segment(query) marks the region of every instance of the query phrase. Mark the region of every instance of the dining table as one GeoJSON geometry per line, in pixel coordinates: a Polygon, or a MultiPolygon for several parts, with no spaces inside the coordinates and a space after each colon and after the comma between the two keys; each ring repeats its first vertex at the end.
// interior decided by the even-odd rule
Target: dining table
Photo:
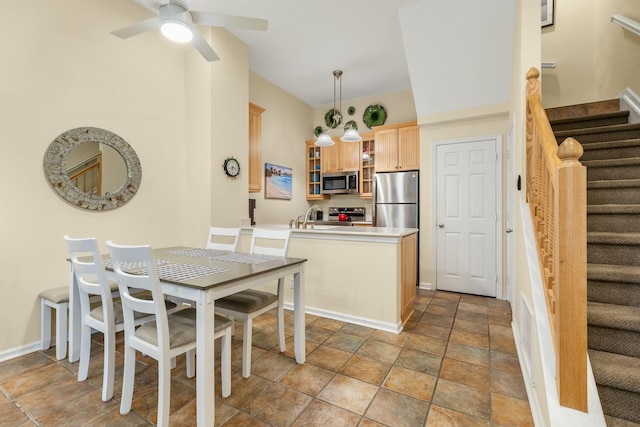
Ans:
{"type": "MultiPolygon", "coordinates": [[[[289,276],[293,276],[294,340],[294,348],[296,361],[301,364],[305,362],[305,325],[304,270],[306,259],[257,254],[253,254],[180,246],[152,249],[155,264],[163,293],[178,300],[190,302],[196,309],[196,400],[197,426],[213,426],[215,417],[215,362],[214,327],[215,300],[289,276]]],[[[73,272],[71,270],[69,312],[69,362],[79,361],[81,320],[78,289],[73,272]]],[[[116,280],[108,254],[104,255],[103,259],[109,280],[116,280]]],[[[143,266],[130,265],[126,267],[132,271],[143,266]]]]}

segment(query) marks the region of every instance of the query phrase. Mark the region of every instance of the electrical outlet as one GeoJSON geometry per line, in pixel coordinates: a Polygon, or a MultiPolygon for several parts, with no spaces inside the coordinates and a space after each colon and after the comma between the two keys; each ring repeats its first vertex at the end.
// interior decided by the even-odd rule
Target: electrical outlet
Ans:
{"type": "Polygon", "coordinates": [[[290,278],[290,289],[294,289],[294,279],[292,278],[290,278]]]}

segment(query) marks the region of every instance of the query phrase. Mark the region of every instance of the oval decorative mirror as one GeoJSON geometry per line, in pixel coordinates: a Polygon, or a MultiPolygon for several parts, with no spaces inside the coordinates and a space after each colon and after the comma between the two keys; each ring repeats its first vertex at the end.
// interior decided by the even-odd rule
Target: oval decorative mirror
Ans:
{"type": "Polygon", "coordinates": [[[44,169],[45,175],[53,189],[67,202],[79,208],[98,211],[118,208],[128,202],[138,190],[141,180],[141,166],[137,155],[131,146],[119,136],[107,130],[91,127],[81,127],[66,131],[57,137],[48,147],[44,157],[44,169]]]}

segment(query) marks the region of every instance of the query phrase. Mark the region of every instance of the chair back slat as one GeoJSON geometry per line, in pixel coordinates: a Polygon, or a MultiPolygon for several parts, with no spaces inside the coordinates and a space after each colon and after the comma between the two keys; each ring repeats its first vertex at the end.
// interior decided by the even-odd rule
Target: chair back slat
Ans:
{"type": "Polygon", "coordinates": [[[151,247],[147,245],[141,246],[124,246],[115,244],[107,240],[107,245],[117,280],[121,299],[124,318],[126,336],[133,336],[135,312],[155,315],[158,332],[158,339],[159,347],[169,340],[169,336],[167,314],[164,299],[152,254],[151,247]],[[141,289],[151,292],[152,299],[141,299],[131,293],[132,288],[136,292],[141,289]],[[140,263],[141,267],[128,270],[126,266],[132,263],[140,263]]]}
{"type": "Polygon", "coordinates": [[[255,254],[259,254],[281,256],[287,256],[289,246],[290,234],[290,230],[275,230],[255,228],[252,235],[250,253],[255,254]],[[262,246],[266,244],[268,246],[262,246]]]}
{"type": "Polygon", "coordinates": [[[114,316],[112,295],[101,255],[95,238],[71,238],[65,234],[64,239],[67,245],[71,262],[73,273],[77,283],[80,299],[80,308],[83,316],[87,315],[91,310],[90,305],[90,297],[95,295],[100,297],[104,315],[104,322],[112,325],[115,321],[114,316]]]}
{"type": "Polygon", "coordinates": [[[240,228],[210,227],[209,236],[207,243],[207,249],[211,249],[226,250],[236,252],[238,247],[240,232],[240,228]],[[231,244],[227,242],[232,241],[231,244]]]}

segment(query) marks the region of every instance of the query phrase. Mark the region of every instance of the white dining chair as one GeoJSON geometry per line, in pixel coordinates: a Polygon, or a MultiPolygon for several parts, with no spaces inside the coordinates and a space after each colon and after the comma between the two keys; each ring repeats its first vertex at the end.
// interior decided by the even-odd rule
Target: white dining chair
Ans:
{"type": "MultiPolygon", "coordinates": [[[[125,346],[123,384],[120,412],[123,416],[130,412],[133,396],[137,351],[155,359],[158,363],[158,393],[157,426],[168,426],[169,422],[171,369],[171,359],[186,353],[187,361],[187,377],[192,378],[195,374],[196,328],[196,309],[188,308],[168,314],[164,302],[164,297],[152,255],[151,246],[121,246],[108,241],[107,245],[116,275],[121,297],[124,318],[125,346]],[[136,328],[135,317],[137,313],[153,316],[155,320],[136,328]],[[142,289],[151,293],[151,300],[139,299],[131,290],[142,289]],[[144,270],[138,269],[135,273],[126,271],[126,267],[130,263],[139,263],[144,266],[144,270]]],[[[215,334],[213,338],[223,337],[221,349],[222,357],[222,397],[230,396],[231,356],[231,321],[221,316],[215,316],[215,334]]]]}
{"type": "MultiPolygon", "coordinates": [[[[69,252],[72,268],[78,288],[81,321],[80,354],[78,373],[78,381],[83,381],[87,379],[90,358],[92,330],[103,333],[104,354],[102,400],[107,401],[113,397],[115,370],[115,335],[124,329],[124,322],[121,301],[113,297],[118,295],[118,287],[117,282],[107,280],[105,266],[95,238],[72,238],[68,236],[63,236],[69,252]]],[[[150,316],[138,315],[135,320],[138,325],[153,320],[150,316]]],[[[165,301],[166,308],[171,310],[176,309],[176,303],[165,301]]],[[[149,298],[148,294],[141,293],[140,297],[149,298]]]]}
{"type": "Polygon", "coordinates": [[[51,342],[52,316],[52,310],[56,310],[56,357],[59,361],[65,358],[67,349],[67,325],[69,298],[69,285],[61,287],[52,288],[42,291],[39,295],[41,302],[41,351],[50,348],[51,342]]]}
{"type": "Polygon", "coordinates": [[[95,238],[72,238],[63,236],[68,248],[73,273],[78,287],[81,321],[80,355],[78,373],[78,381],[87,380],[90,356],[92,329],[104,333],[104,354],[102,400],[107,401],[113,397],[113,391],[115,371],[115,335],[117,331],[122,329],[121,309],[114,309],[112,293],[106,274],[103,261],[95,238]],[[96,295],[100,302],[92,308],[92,299],[96,295]],[[117,317],[121,317],[118,322],[117,317]]]}
{"type": "MultiPolygon", "coordinates": [[[[244,324],[243,329],[243,359],[242,374],[244,378],[249,378],[251,371],[252,323],[253,318],[277,307],[277,325],[280,351],[285,352],[284,317],[283,299],[284,293],[284,277],[278,280],[277,291],[276,295],[270,292],[253,289],[242,291],[215,301],[215,311],[231,318],[242,320],[244,324]]],[[[273,230],[254,228],[251,240],[250,253],[280,256],[285,257],[288,253],[290,234],[290,230],[273,230]]]]}
{"type": "Polygon", "coordinates": [[[236,252],[239,243],[239,239],[241,228],[210,227],[208,240],[207,241],[207,249],[216,249],[236,252]]]}

